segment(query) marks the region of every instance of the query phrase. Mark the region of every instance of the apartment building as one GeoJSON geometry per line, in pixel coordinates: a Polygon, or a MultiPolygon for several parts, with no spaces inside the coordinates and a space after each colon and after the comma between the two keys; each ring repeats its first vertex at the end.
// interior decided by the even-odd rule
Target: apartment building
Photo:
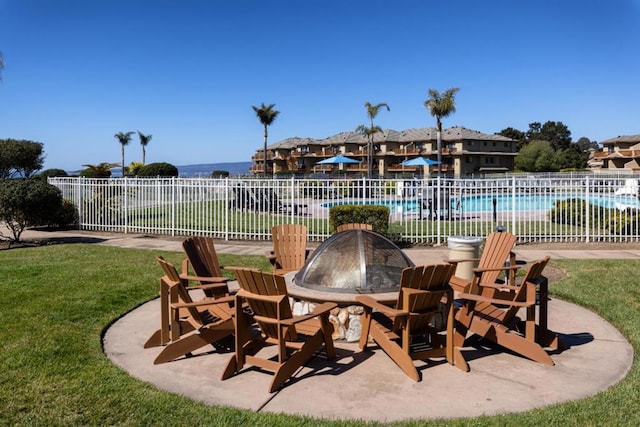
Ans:
{"type": "Polygon", "coordinates": [[[636,172],[640,172],[640,134],[635,135],[624,135],[609,139],[601,142],[603,147],[602,151],[595,152],[590,160],[591,167],[595,170],[628,170],[636,172]]]}
{"type": "MultiPolygon", "coordinates": [[[[329,173],[358,176],[366,176],[368,159],[372,158],[371,178],[403,175],[426,176],[434,176],[438,170],[438,165],[426,166],[405,166],[401,164],[406,160],[417,157],[423,157],[436,161],[438,153],[437,148],[436,128],[427,127],[397,131],[389,129],[376,133],[371,145],[366,136],[350,131],[342,132],[324,139],[302,138],[297,137],[289,138],[268,146],[266,154],[260,148],[252,158],[253,164],[249,171],[257,175],[262,174],[266,158],[268,175],[286,172],[297,174],[329,173]],[[322,165],[317,163],[339,154],[358,160],[356,164],[330,164],[322,165]]],[[[442,163],[440,167],[443,176],[462,177],[475,174],[509,172],[514,170],[514,160],[517,153],[517,141],[495,134],[490,135],[462,127],[452,127],[442,131],[442,163]]]]}

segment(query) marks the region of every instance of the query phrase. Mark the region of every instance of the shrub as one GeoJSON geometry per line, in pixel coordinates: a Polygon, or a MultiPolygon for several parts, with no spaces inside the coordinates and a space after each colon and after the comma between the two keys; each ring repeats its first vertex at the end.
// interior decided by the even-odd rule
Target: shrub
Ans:
{"type": "Polygon", "coordinates": [[[132,162],[127,169],[128,170],[128,174],[132,176],[137,176],[140,170],[145,165],[141,162],[132,162]]]}
{"type": "Polygon", "coordinates": [[[152,163],[145,165],[139,170],[138,175],[140,177],[176,177],[179,175],[177,167],[171,164],[164,162],[160,162],[158,163],[152,163]]]}
{"type": "Polygon", "coordinates": [[[11,232],[9,239],[18,242],[22,233],[27,226],[47,225],[53,222],[62,205],[61,191],[56,187],[38,179],[5,179],[0,184],[0,221],[4,221],[5,225],[11,232]]]}
{"type": "Polygon", "coordinates": [[[48,177],[67,177],[68,173],[64,170],[60,169],[54,169],[56,168],[52,169],[48,169],[43,171],[36,175],[36,177],[40,178],[46,181],[48,177]]]}
{"type": "Polygon", "coordinates": [[[61,228],[66,228],[78,225],[78,217],[79,219],[78,211],[76,207],[72,201],[67,199],[62,199],[61,204],[56,214],[50,224],[61,228]]]}
{"type": "Polygon", "coordinates": [[[617,215],[613,216],[609,219],[607,227],[612,234],[625,235],[636,234],[640,226],[639,221],[640,219],[638,210],[630,209],[621,212],[617,215]]]}
{"type": "Polygon", "coordinates": [[[329,215],[331,229],[335,232],[336,228],[340,225],[348,223],[363,223],[370,224],[375,232],[385,235],[388,231],[390,210],[387,206],[373,205],[338,205],[330,208],[329,215]]]}
{"type": "Polygon", "coordinates": [[[211,172],[211,178],[226,178],[230,175],[228,171],[220,170],[215,170],[211,172]]]}

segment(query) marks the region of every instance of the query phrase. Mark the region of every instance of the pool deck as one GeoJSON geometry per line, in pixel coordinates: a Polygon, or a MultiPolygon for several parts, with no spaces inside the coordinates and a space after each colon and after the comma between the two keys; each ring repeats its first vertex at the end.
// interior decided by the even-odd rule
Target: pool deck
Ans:
{"type": "MultiPolygon", "coordinates": [[[[555,299],[550,300],[549,328],[557,332],[568,348],[551,354],[556,366],[545,366],[475,341],[464,350],[471,369],[467,374],[445,363],[418,364],[423,380],[414,383],[377,346],[363,352],[353,343],[337,342],[338,358],[332,362],[316,356],[308,366],[300,370],[285,387],[273,394],[266,392],[272,375],[250,369],[222,382],[219,377],[231,353],[206,352],[162,365],[153,365],[153,360],[161,348],[142,349],[143,344],[159,325],[159,301],[154,299],[125,314],[108,328],[104,336],[104,351],[111,361],[133,376],[164,390],[212,405],[230,406],[254,411],[295,414],[334,419],[356,419],[382,421],[468,417],[518,412],[591,396],[613,385],[626,376],[633,362],[633,348],[614,327],[592,312],[576,305],[555,299]]],[[[181,251],[180,240],[157,237],[81,232],[48,232],[28,231],[22,236],[26,239],[58,239],[62,242],[92,242],[97,244],[155,250],[181,251]]],[[[519,258],[530,261],[548,255],[555,259],[639,259],[640,244],[613,250],[560,250],[516,248],[519,258]]],[[[405,251],[415,263],[436,262],[447,257],[447,248],[418,248],[405,251]]],[[[265,246],[222,244],[215,246],[220,253],[263,254],[265,246]]]]}

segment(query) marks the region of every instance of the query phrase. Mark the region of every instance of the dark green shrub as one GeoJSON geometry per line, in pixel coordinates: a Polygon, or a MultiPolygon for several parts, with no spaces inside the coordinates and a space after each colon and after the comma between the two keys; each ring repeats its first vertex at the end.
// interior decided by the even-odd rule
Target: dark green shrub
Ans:
{"type": "Polygon", "coordinates": [[[639,221],[640,219],[638,210],[632,209],[631,210],[620,212],[616,215],[611,217],[608,221],[607,227],[612,234],[625,235],[632,234],[636,234],[640,226],[639,221]]]}
{"type": "Polygon", "coordinates": [[[334,232],[339,225],[350,223],[363,223],[370,224],[375,232],[385,235],[388,231],[390,210],[387,206],[373,205],[357,205],[337,205],[330,208],[329,212],[330,228],[334,232]]]}
{"type": "Polygon", "coordinates": [[[225,178],[229,177],[230,173],[228,171],[220,170],[215,170],[211,172],[211,178],[225,178]]]}
{"type": "Polygon", "coordinates": [[[72,201],[67,199],[62,199],[61,204],[53,220],[50,225],[56,226],[62,228],[66,228],[78,225],[78,211],[76,207],[72,201]]]}
{"type": "Polygon", "coordinates": [[[160,162],[158,163],[152,163],[145,165],[139,170],[138,175],[140,177],[176,177],[179,175],[177,167],[171,164],[164,162],[160,162]]]}
{"type": "Polygon", "coordinates": [[[587,209],[589,216],[589,226],[593,228],[608,229],[615,234],[623,234],[634,233],[639,226],[637,222],[638,218],[638,210],[619,211],[618,209],[601,207],[593,204],[587,204],[583,199],[568,199],[555,202],[555,207],[550,210],[549,215],[550,221],[560,224],[564,224],[578,226],[587,226],[587,209]]]}
{"type": "Polygon", "coordinates": [[[111,169],[114,165],[107,163],[102,163],[98,165],[85,165],[88,167],[80,172],[78,176],[88,178],[110,178],[112,174],[111,169]]]}
{"type": "Polygon", "coordinates": [[[64,170],[60,169],[54,169],[56,168],[52,169],[48,169],[41,172],[36,175],[36,177],[43,179],[45,181],[50,177],[67,177],[68,173],[64,170]]]}
{"type": "Polygon", "coordinates": [[[568,199],[555,202],[554,208],[550,210],[549,215],[550,221],[555,223],[579,226],[586,226],[587,209],[589,209],[590,224],[593,226],[605,226],[608,222],[612,215],[611,209],[605,208],[592,204],[587,204],[583,199],[568,199]]]}
{"type": "Polygon", "coordinates": [[[58,213],[62,203],[61,191],[56,187],[38,179],[4,179],[0,184],[0,221],[4,221],[5,225],[11,232],[9,239],[18,242],[22,233],[27,226],[49,225],[58,213]]]}

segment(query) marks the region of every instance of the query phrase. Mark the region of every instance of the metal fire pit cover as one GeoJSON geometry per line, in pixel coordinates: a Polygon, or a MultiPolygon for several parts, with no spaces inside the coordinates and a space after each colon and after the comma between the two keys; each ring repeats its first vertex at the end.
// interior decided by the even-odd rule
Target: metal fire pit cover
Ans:
{"type": "Polygon", "coordinates": [[[414,265],[402,250],[384,236],[368,230],[355,229],[345,231],[335,234],[322,243],[313,253],[302,268],[295,276],[294,281],[296,285],[311,289],[330,292],[359,293],[376,293],[393,292],[398,290],[401,273],[403,269],[414,265]]]}

